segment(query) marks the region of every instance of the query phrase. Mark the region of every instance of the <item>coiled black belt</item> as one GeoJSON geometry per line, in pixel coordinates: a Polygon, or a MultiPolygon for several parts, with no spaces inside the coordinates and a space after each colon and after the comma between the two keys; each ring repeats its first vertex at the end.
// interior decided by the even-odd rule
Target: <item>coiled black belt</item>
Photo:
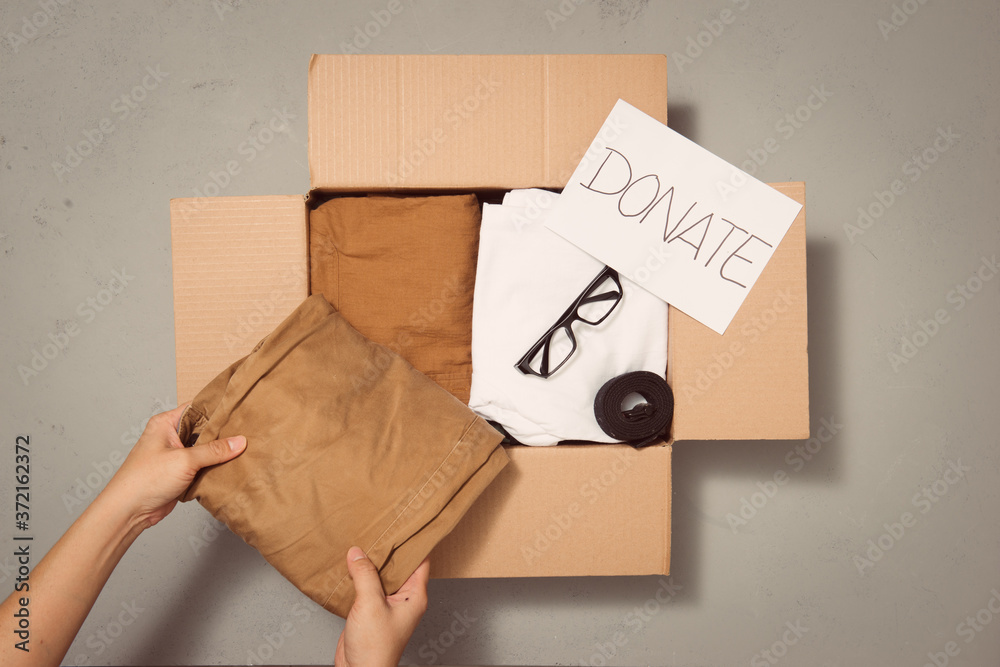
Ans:
{"type": "Polygon", "coordinates": [[[636,371],[620,375],[606,382],[597,393],[594,406],[596,420],[603,431],[611,437],[638,447],[648,445],[667,430],[671,424],[674,408],[674,397],[671,389],[664,379],[649,371],[636,371]],[[633,393],[643,396],[644,402],[628,410],[622,411],[622,404],[625,397],[633,393]]]}

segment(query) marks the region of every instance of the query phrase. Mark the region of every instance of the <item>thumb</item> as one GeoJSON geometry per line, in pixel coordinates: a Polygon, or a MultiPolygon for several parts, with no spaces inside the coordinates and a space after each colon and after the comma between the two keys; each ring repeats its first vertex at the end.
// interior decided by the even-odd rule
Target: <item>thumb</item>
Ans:
{"type": "Polygon", "coordinates": [[[244,451],[247,443],[245,436],[234,436],[226,439],[216,440],[207,444],[194,446],[185,450],[188,454],[191,464],[197,469],[225,462],[234,458],[244,451]]]}
{"type": "Polygon", "coordinates": [[[385,595],[377,569],[367,557],[361,548],[354,546],[348,552],[347,559],[348,569],[354,584],[358,599],[378,599],[384,602],[385,595]]]}
{"type": "Polygon", "coordinates": [[[410,594],[419,594],[425,596],[429,578],[430,566],[429,558],[425,558],[417,568],[397,591],[395,597],[403,596],[408,600],[410,594]]]}

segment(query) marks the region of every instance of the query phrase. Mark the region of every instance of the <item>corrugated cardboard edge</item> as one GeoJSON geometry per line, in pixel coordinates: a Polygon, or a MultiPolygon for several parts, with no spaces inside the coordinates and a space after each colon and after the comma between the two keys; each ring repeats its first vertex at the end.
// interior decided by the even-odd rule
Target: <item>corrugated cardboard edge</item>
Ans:
{"type": "Polygon", "coordinates": [[[443,540],[430,556],[433,577],[447,578],[619,575],[668,575],[670,570],[671,526],[671,446],[667,443],[637,450],[627,445],[561,445],[553,447],[507,447],[510,463],[482,495],[452,533],[443,540]],[[649,498],[650,488],[663,493],[663,498],[649,498]],[[621,522],[607,521],[608,517],[621,516],[621,522]]]}
{"type": "Polygon", "coordinates": [[[620,96],[663,123],[667,116],[667,58],[663,54],[587,55],[314,55],[310,61],[308,86],[309,160],[312,190],[351,192],[404,189],[477,189],[531,187],[562,188],[620,96]]]}
{"type": "MultiPolygon", "coordinates": [[[[562,576],[604,574],[668,574],[670,561],[670,462],[670,443],[640,451],[642,465],[632,466],[588,507],[592,511],[562,528],[572,503],[589,502],[590,494],[577,480],[600,480],[601,473],[614,474],[615,457],[626,445],[585,445],[567,453],[565,444],[554,448],[509,448],[514,461],[482,496],[458,526],[432,554],[432,571],[440,577],[562,576]],[[635,516],[639,509],[652,506],[657,516],[626,526],[611,521],[597,526],[596,517],[635,516]],[[628,558],[620,561],[622,540],[635,540],[628,558]],[[661,503],[652,503],[649,492],[666,494],[661,503]],[[573,484],[555,484],[561,475],[573,484]],[[539,534],[550,541],[533,544],[539,534]],[[520,550],[524,547],[538,552],[537,556],[520,550]],[[628,536],[614,532],[628,530],[628,536]]],[[[473,155],[452,163],[447,181],[439,181],[429,165],[417,180],[387,187],[386,168],[405,156],[429,130],[445,129],[433,98],[435,87],[451,85],[451,66],[466,67],[487,56],[444,56],[442,61],[422,65],[438,73],[425,88],[410,91],[407,97],[397,84],[389,98],[349,97],[357,92],[368,93],[375,81],[390,81],[384,62],[397,67],[404,58],[415,63],[426,56],[315,56],[310,64],[309,110],[310,114],[309,152],[312,186],[347,192],[426,187],[468,191],[482,184],[467,180],[470,158],[479,164],[507,154],[510,134],[497,133],[488,122],[466,121],[442,142],[434,140],[436,160],[447,162],[454,155],[473,155]],[[402,139],[403,147],[389,142],[371,154],[366,143],[374,139],[374,127],[393,127],[393,140],[402,139]],[[399,101],[413,99],[417,103],[406,107],[417,115],[401,117],[391,111],[372,111],[381,105],[403,109],[399,101]],[[460,140],[463,132],[491,138],[484,144],[460,140]],[[316,76],[336,60],[336,80],[316,76]],[[332,114],[337,122],[314,125],[314,115],[332,114]],[[339,166],[324,161],[338,151],[339,166]]],[[[666,56],[544,56],[547,82],[566,82],[558,95],[546,88],[533,88],[532,96],[544,91],[546,152],[524,160],[525,169],[484,184],[488,187],[510,188],[524,186],[561,187],[619,96],[654,117],[666,121],[666,56]],[[553,108],[578,112],[575,124],[554,124],[568,129],[569,134],[557,138],[553,133],[553,108]],[[631,68],[640,61],[633,58],[648,59],[650,70],[637,77],[631,68]],[[605,109],[588,98],[588,94],[609,99],[605,109]],[[557,60],[565,71],[552,69],[557,60]]],[[[183,322],[191,316],[202,324],[178,340],[178,387],[188,386],[188,398],[229,363],[250,349],[259,336],[251,336],[245,351],[222,349],[203,351],[198,336],[214,326],[217,334],[233,327],[233,314],[226,297],[227,283],[216,278],[201,282],[205,290],[176,288],[176,278],[188,271],[188,281],[195,277],[199,266],[208,272],[216,269],[204,252],[193,266],[187,259],[189,235],[181,232],[172,214],[175,272],[175,302],[193,299],[202,304],[197,310],[229,308],[221,327],[185,307],[176,310],[178,330],[191,325],[183,322]],[[204,361],[204,369],[191,362],[192,355],[204,361]]],[[[801,352],[790,362],[802,400],[790,402],[789,409],[808,418],[805,315],[805,213],[790,233],[775,256],[793,255],[777,262],[793,272],[778,277],[799,282],[793,303],[801,294],[801,312],[791,318],[801,324],[801,352]]],[[[671,350],[691,342],[711,364],[714,347],[703,337],[723,338],[673,310],[671,317],[671,350]]],[[[695,437],[805,437],[763,434],[769,424],[787,433],[785,421],[742,423],[728,413],[721,430],[739,435],[715,435],[709,430],[695,437]]],[[[275,280],[237,264],[232,284],[261,285],[275,280]]],[[[301,235],[301,257],[290,264],[305,272],[308,266],[304,203],[293,232],[301,235]]],[[[714,410],[687,424],[683,397],[679,397],[678,423],[682,433],[695,433],[687,426],[713,424],[714,410]]],[[[218,258],[228,239],[223,235],[216,237],[215,258],[228,268],[234,261],[230,253],[218,258]]],[[[269,322],[259,324],[260,336],[270,331],[299,301],[293,298],[289,308],[269,322]]],[[[759,339],[765,353],[785,354],[773,346],[776,329],[759,339]]],[[[708,389],[725,400],[733,392],[720,385],[708,389]]],[[[691,364],[680,377],[693,377],[699,367],[691,364]]],[[[468,82],[459,77],[455,94],[468,89],[468,82]]],[[[276,203],[271,197],[257,198],[264,209],[276,203]]],[[[308,290],[308,276],[302,274],[301,299],[308,290]]],[[[777,189],[790,188],[789,194],[802,184],[778,184],[777,189]]],[[[446,103],[464,102],[464,97],[451,96],[446,103]]],[[[261,252],[269,252],[268,242],[263,242],[261,252]]],[[[511,106],[506,102],[497,106],[498,111],[511,106]]],[[[769,285],[771,278],[762,276],[762,284],[769,285]]]]}
{"type": "Polygon", "coordinates": [[[805,439],[809,435],[808,357],[805,198],[805,184],[800,182],[770,184],[777,190],[801,203],[803,207],[724,335],[720,335],[676,309],[670,309],[668,379],[675,394],[675,417],[673,436],[675,440],[741,439],[805,439]]]}
{"type": "Polygon", "coordinates": [[[190,400],[219,373],[234,361],[249,353],[259,340],[272,331],[308,294],[307,218],[304,198],[300,195],[194,198],[172,199],[170,203],[173,272],[177,389],[178,403],[190,400]]]}

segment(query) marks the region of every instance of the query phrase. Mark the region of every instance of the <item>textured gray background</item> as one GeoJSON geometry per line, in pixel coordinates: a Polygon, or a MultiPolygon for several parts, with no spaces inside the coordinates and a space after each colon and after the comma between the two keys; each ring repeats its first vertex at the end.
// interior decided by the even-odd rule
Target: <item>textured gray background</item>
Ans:
{"type": "MultiPolygon", "coordinates": [[[[791,2],[760,0],[693,2],[472,3],[404,1],[404,7],[362,50],[372,53],[492,53],[651,52],[668,54],[671,126],[737,165],[773,136],[779,149],[754,174],[765,181],[807,181],[812,428],[817,437],[823,417],[839,426],[813,459],[796,465],[790,442],[679,443],[675,450],[672,583],[681,587],[668,604],[655,603],[659,578],[433,581],[429,610],[406,653],[407,661],[470,664],[770,664],[763,650],[785,665],[922,665],[953,641],[951,665],[996,665],[1000,659],[1000,622],[986,606],[1000,585],[997,375],[998,279],[976,284],[975,271],[998,251],[1000,11],[995,1],[896,3],[897,30],[883,34],[878,22],[893,20],[893,1],[791,2]],[[898,178],[907,188],[863,233],[850,238],[845,229],[898,178]],[[814,86],[832,94],[792,133],[777,124],[808,100],[814,86]],[[905,163],[926,150],[934,163],[914,181],[905,163]],[[889,354],[903,351],[902,337],[924,345],[894,369],[889,354]],[[931,336],[913,334],[941,308],[948,320],[931,336]],[[761,505],[744,526],[733,523],[744,501],[761,505]],[[712,36],[707,25],[730,7],[733,21],[712,36]],[[955,288],[970,281],[979,291],[960,308],[955,288]],[[617,633],[624,642],[608,660],[598,651],[617,633]],[[870,540],[889,549],[865,565],[870,540]],[[943,477],[951,465],[970,468],[951,484],[943,477]],[[934,138],[950,129],[958,138],[935,150],[934,138]],[[902,535],[892,525],[907,511],[913,519],[902,535]],[[776,471],[788,474],[787,484],[768,487],[776,471]],[[927,486],[936,502],[914,498],[927,486]],[[452,626],[456,613],[474,621],[452,626]],[[691,63],[677,58],[690,46],[691,63]],[[635,614],[649,600],[650,615],[635,614]]],[[[0,93],[2,420],[2,442],[28,432],[33,442],[33,516],[38,554],[49,547],[82,510],[64,501],[80,483],[98,486],[152,413],[173,405],[175,389],[168,199],[200,190],[227,160],[240,160],[241,171],[222,192],[227,195],[304,193],[307,189],[306,71],[310,53],[335,52],[389,3],[145,2],[66,0],[45,13],[36,0],[6,0],[0,7],[0,93]],[[74,320],[80,331],[38,376],[23,382],[17,368],[74,320]],[[238,147],[270,121],[275,109],[292,113],[291,125],[250,162],[238,147]],[[52,167],[105,118],[115,126],[90,155],[66,174],[52,167]],[[148,66],[167,74],[124,119],[113,104],[142,82],[148,66]],[[122,267],[132,279],[100,312],[89,313],[85,299],[100,297],[122,267]]],[[[260,655],[275,663],[330,663],[342,622],[310,604],[236,537],[220,531],[194,503],[142,537],[120,564],[69,653],[68,664],[245,664],[260,655]]],[[[13,483],[6,471],[0,482],[0,540],[10,546],[13,483]]],[[[11,558],[0,556],[0,585],[9,587],[11,558]]]]}

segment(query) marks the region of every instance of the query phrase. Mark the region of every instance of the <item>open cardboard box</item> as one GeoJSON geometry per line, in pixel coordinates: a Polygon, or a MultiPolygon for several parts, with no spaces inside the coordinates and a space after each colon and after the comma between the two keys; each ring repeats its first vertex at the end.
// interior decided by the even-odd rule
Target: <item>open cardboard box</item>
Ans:
{"type": "MultiPolygon", "coordinates": [[[[387,192],[448,193],[473,191],[486,194],[524,187],[562,188],[619,97],[663,122],[667,121],[667,59],[661,55],[432,56],[316,55],[309,64],[309,195],[175,199],[171,203],[178,401],[190,399],[225,367],[247,353],[309,294],[308,215],[312,201],[340,193],[387,192]]],[[[809,437],[808,407],[805,212],[803,208],[725,334],[721,336],[673,308],[669,309],[668,378],[676,400],[671,439],[637,451],[626,445],[562,445],[548,448],[508,446],[511,462],[432,555],[432,575],[439,577],[493,577],[668,574],[670,566],[671,452],[674,440],[743,439],[801,439],[809,437]]],[[[803,183],[780,183],[772,186],[804,204],[803,183]]]]}

